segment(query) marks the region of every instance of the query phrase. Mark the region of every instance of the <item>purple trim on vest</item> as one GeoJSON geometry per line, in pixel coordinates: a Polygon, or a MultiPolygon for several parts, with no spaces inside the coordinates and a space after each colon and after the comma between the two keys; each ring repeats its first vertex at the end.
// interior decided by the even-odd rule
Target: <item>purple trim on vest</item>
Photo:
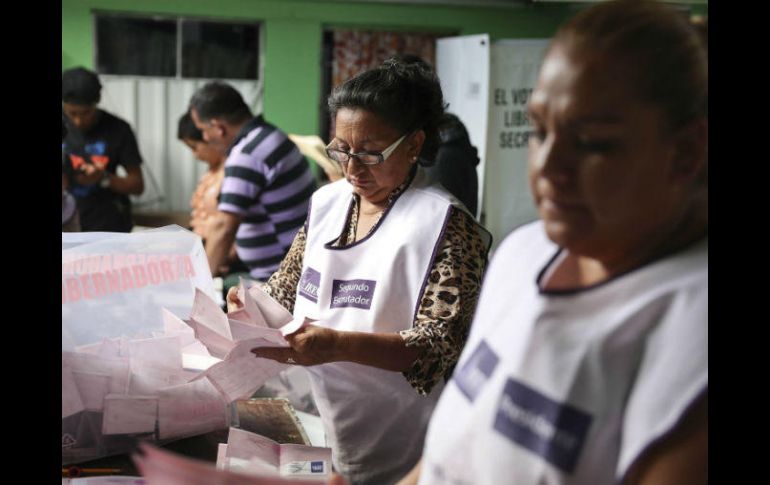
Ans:
{"type": "Polygon", "coordinates": [[[553,297],[570,296],[590,291],[607,285],[629,274],[647,267],[689,250],[704,240],[708,236],[704,236],[696,239],[675,251],[668,253],[661,257],[647,263],[630,269],[612,276],[606,280],[583,287],[578,287],[574,288],[546,290],[541,287],[542,280],[546,272],[553,264],[564,248],[559,247],[554,254],[537,275],[535,282],[539,295],[553,297]]]}
{"type": "MultiPolygon", "coordinates": [[[[377,223],[364,238],[351,244],[340,246],[331,246],[339,237],[332,240],[324,244],[324,248],[330,250],[343,250],[354,247],[366,241],[375,234],[377,230],[383,222],[400,197],[409,189],[417,173],[415,169],[411,175],[404,190],[397,194],[394,200],[387,208],[377,223]]],[[[343,227],[343,231],[347,231],[348,218],[346,216],[345,221],[345,227],[343,227]]],[[[349,215],[353,202],[351,194],[351,203],[347,212],[349,215]]],[[[340,235],[344,234],[340,231],[340,235]]]]}
{"type": "Polygon", "coordinates": [[[412,328],[413,328],[422,298],[423,292],[424,292],[433,267],[439,246],[443,240],[454,205],[450,204],[447,209],[446,215],[443,222],[442,229],[436,242],[421,286],[419,291],[415,308],[412,320],[412,328]]]}
{"type": "Polygon", "coordinates": [[[671,431],[677,428],[685,418],[699,402],[703,398],[707,398],[708,392],[708,382],[705,387],[699,390],[670,427],[665,430],[658,436],[646,444],[635,456],[628,465],[622,476],[615,483],[615,485],[621,485],[625,483],[625,479],[629,472],[639,460],[639,458],[643,456],[652,448],[659,444],[664,440],[670,437],[671,431]]]}
{"type": "Polygon", "coordinates": [[[541,284],[545,274],[564,250],[564,248],[559,247],[554,254],[544,266],[538,274],[536,278],[535,283],[539,295],[551,297],[570,296],[585,292],[605,285],[613,281],[617,278],[627,273],[624,273],[614,276],[607,280],[596,283],[585,287],[581,287],[565,289],[558,289],[546,290],[542,288],[541,284]]]}
{"type": "Polygon", "coordinates": [[[308,207],[307,214],[304,226],[306,241],[307,239],[309,230],[311,213],[312,205],[312,195],[308,200],[308,207]]]}
{"type": "MultiPolygon", "coordinates": [[[[343,225],[340,231],[340,236],[330,242],[324,243],[323,247],[326,249],[341,249],[335,247],[329,246],[332,244],[338,239],[340,238],[342,234],[346,232],[349,225],[349,217],[345,217],[343,220],[343,225]]],[[[346,210],[346,214],[350,214],[352,210],[355,201],[351,195],[351,199],[348,205],[348,209],[346,210]]],[[[341,247],[346,248],[347,246],[341,247]]]]}

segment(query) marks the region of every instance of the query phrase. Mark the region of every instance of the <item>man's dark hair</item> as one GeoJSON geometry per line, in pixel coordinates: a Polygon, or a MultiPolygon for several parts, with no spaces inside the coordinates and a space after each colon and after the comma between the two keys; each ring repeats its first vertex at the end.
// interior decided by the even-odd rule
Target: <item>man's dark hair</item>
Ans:
{"type": "Polygon", "coordinates": [[[386,60],[381,66],[355,76],[337,87],[328,98],[328,105],[331,116],[335,117],[338,110],[344,108],[363,109],[376,115],[389,125],[404,134],[422,129],[426,136],[420,155],[421,163],[432,163],[440,143],[438,126],[445,109],[441,87],[435,73],[426,63],[404,62],[397,57],[386,60]]]}
{"type": "Polygon", "coordinates": [[[214,118],[219,118],[223,119],[229,123],[239,123],[252,117],[251,111],[238,91],[228,84],[218,81],[214,81],[206,84],[197,90],[192,97],[190,101],[190,108],[195,109],[198,117],[201,121],[208,121],[214,118]]]}
{"type": "Polygon", "coordinates": [[[177,138],[182,141],[186,139],[197,141],[203,141],[203,133],[195,125],[189,111],[181,116],[178,122],[177,138]]]}
{"type": "Polygon", "coordinates": [[[92,105],[97,104],[100,100],[100,95],[102,86],[97,75],[93,72],[82,67],[76,67],[62,72],[62,101],[66,103],[81,105],[92,105]]]}

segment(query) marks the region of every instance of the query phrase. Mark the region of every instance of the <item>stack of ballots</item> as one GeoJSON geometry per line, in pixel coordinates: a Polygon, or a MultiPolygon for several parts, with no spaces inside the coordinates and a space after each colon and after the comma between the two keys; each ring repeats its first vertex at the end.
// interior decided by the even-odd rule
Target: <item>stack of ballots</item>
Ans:
{"type": "Polygon", "coordinates": [[[229,403],[248,396],[287,366],[255,357],[248,350],[262,345],[287,346],[282,336],[303,326],[293,321],[291,315],[257,288],[249,289],[245,311],[228,315],[221,310],[222,298],[216,294],[200,238],[178,226],[128,234],[100,233],[62,234],[62,464],[74,463],[131,451],[137,439],[161,442],[227,428],[230,423],[229,403]]]}

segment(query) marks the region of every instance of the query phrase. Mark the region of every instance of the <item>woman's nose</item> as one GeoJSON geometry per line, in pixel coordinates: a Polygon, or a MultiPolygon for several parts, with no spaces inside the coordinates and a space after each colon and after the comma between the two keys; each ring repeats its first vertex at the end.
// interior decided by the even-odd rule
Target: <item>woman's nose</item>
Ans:
{"type": "Polygon", "coordinates": [[[357,156],[351,156],[347,164],[347,168],[348,172],[353,173],[359,173],[365,169],[365,165],[360,162],[357,156]]]}
{"type": "Polygon", "coordinates": [[[563,140],[553,134],[549,134],[534,151],[536,152],[530,155],[534,157],[533,162],[540,176],[544,177],[556,185],[562,185],[568,182],[570,173],[570,168],[569,160],[570,154],[568,148],[563,140]]]}

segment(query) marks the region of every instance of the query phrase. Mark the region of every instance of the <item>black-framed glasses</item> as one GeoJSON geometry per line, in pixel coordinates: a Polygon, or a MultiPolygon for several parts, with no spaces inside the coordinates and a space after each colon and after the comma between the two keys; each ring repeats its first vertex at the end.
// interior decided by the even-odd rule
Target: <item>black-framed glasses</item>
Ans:
{"type": "Polygon", "coordinates": [[[325,149],[327,156],[331,159],[336,161],[342,165],[347,164],[353,156],[358,159],[359,163],[366,165],[376,165],[382,163],[392,154],[402,141],[406,138],[407,134],[404,134],[392,144],[380,152],[368,151],[356,153],[351,153],[327,146],[325,149]]]}

